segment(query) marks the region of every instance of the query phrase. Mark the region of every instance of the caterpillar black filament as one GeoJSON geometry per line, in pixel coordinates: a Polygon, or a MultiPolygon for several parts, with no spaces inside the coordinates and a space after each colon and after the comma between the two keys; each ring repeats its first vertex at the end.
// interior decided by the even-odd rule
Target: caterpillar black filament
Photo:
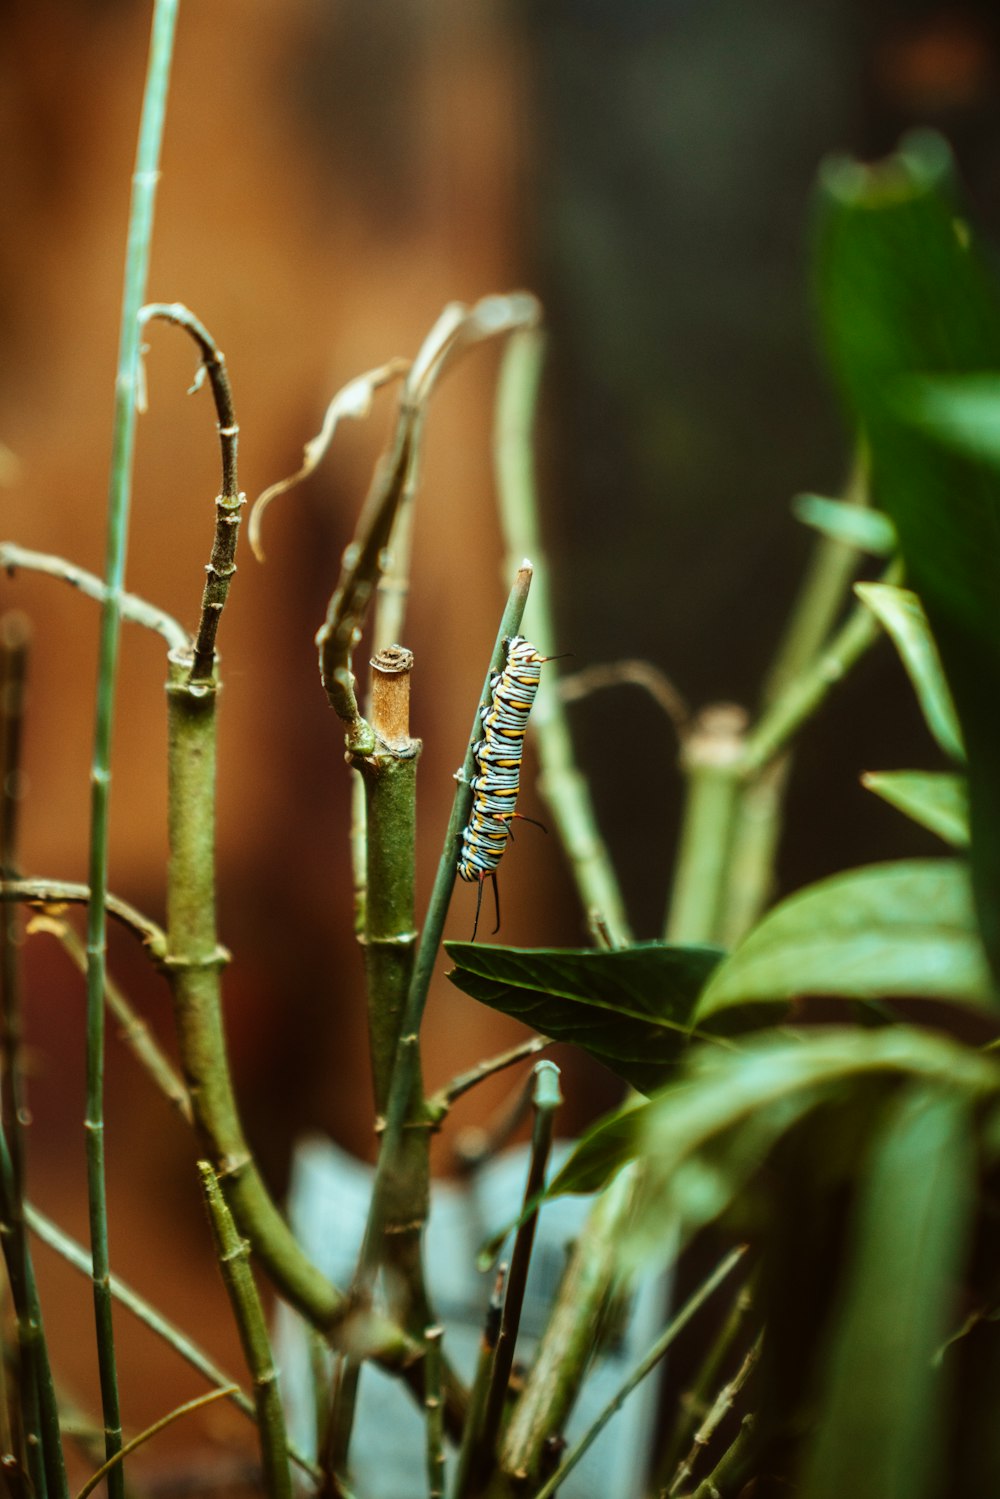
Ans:
{"type": "Polygon", "coordinates": [[[471,818],[462,833],[457,874],[465,881],[478,881],[476,913],[472,941],[476,940],[484,880],[492,880],[496,911],[496,932],[500,926],[500,912],[496,870],[512,832],[512,820],[523,815],[516,812],[524,734],[540,678],[540,666],[552,658],[540,656],[532,643],[517,635],[509,641],[504,670],[491,678],[491,700],[482,707],[483,737],[473,749],[480,770],[471,780],[474,796],[471,818]]]}

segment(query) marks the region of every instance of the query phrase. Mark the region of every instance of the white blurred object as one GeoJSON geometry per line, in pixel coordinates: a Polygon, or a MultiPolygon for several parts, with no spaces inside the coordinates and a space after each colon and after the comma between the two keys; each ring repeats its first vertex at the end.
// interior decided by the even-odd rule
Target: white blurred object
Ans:
{"type": "MultiPolygon", "coordinates": [[[[472,1379],[494,1272],[476,1270],[476,1257],[483,1243],[515,1219],[522,1203],[528,1160],[528,1147],[511,1149],[480,1168],[468,1183],[435,1182],[424,1245],[428,1290],[438,1321],[444,1326],[444,1352],[464,1380],[472,1379]]],[[[355,1268],[367,1214],[373,1174],[370,1168],[321,1138],[302,1142],[294,1160],[289,1206],[292,1228],[308,1254],[338,1285],[349,1285],[355,1268]]],[[[350,1458],[351,1471],[362,1499],[416,1499],[424,1492],[425,1430],[423,1415],[400,1381],[367,1364],[362,1371],[350,1458]]],[[[561,1499],[637,1499],[643,1492],[655,1419],[659,1370],[643,1380],[560,1488],[561,1499]]],[[[638,1280],[610,1345],[603,1347],[588,1373],[565,1432],[569,1447],[586,1431],[663,1329],[668,1287],[663,1275],[638,1280]]],[[[516,1362],[528,1368],[573,1241],[580,1231],[594,1199],[568,1195],[546,1203],[540,1212],[518,1337],[516,1362]]],[[[309,1337],[299,1316],[281,1304],[276,1321],[276,1353],[291,1438],[306,1455],[315,1456],[316,1438],[309,1337]]],[[[565,1143],[553,1149],[553,1172],[571,1148],[565,1143]]]]}

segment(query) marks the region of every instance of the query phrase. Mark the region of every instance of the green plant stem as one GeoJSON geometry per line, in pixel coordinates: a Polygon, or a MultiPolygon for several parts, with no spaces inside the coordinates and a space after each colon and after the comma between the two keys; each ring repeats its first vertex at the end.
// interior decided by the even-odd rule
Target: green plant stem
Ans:
{"type": "Polygon", "coordinates": [[[737,1436],[711,1473],[699,1483],[691,1499],[726,1499],[739,1493],[745,1485],[751,1475],[748,1459],[751,1450],[755,1417],[750,1414],[743,1417],[737,1436]]]}
{"type": "Polygon", "coordinates": [[[314,1323],[329,1329],[346,1310],[346,1300],[304,1255],[266,1189],[244,1135],[229,1072],[222,1013],[220,971],[228,956],[217,942],[214,883],[216,729],[217,692],[214,684],[192,683],[189,655],[169,657],[168,695],[168,826],[170,850],[167,893],[168,954],[164,960],[172,987],[180,1055],[201,1144],[210,1154],[237,1225],[282,1293],[314,1323]]]}
{"type": "MultiPolygon", "coordinates": [[[[813,658],[805,668],[784,687],[748,734],[744,748],[742,774],[747,780],[756,775],[784,749],[804,723],[818,708],[835,685],[840,682],[861,657],[880,636],[881,628],[871,611],[857,603],[827,646],[813,658]]],[[[886,583],[896,583],[900,576],[899,565],[893,562],[879,581],[886,583]]]]}
{"type": "Polygon", "coordinates": [[[135,1437],[126,1442],[114,1458],[102,1465],[79,1490],[76,1499],[85,1499],[107,1475],[113,1466],[123,1461],[125,1457],[146,1444],[153,1438],[180,1419],[228,1395],[235,1386],[208,1392],[183,1403],[145,1429],[135,1437]]]}
{"type": "Polygon", "coordinates": [[[535,1064],[532,1102],[535,1115],[528,1172],[522,1207],[522,1218],[518,1227],[512,1252],[502,1316],[481,1431],[473,1458],[473,1473],[484,1474],[492,1460],[506,1405],[517,1337],[547,1166],[554,1130],[555,1114],[562,1102],[558,1069],[553,1062],[542,1060],[535,1064]]]}
{"type": "MultiPolygon", "coordinates": [[[[17,1324],[16,1375],[21,1418],[27,1450],[27,1463],[36,1499],[62,1499],[67,1490],[56,1401],[24,1213],[26,1182],[24,1130],[28,1117],[23,1068],[23,1035],[17,909],[5,903],[0,910],[0,1146],[4,1155],[0,1175],[0,1234],[17,1324]]],[[[6,883],[17,871],[22,736],[30,638],[27,617],[11,611],[0,619],[0,883],[6,883]]]]}
{"type": "MultiPolygon", "coordinates": [[[[5,1155],[2,1202],[2,1243],[17,1323],[17,1352],[14,1373],[28,1469],[33,1487],[45,1499],[46,1481],[41,1441],[38,1381],[38,1328],[33,1326],[26,1289],[28,1248],[23,1213],[25,1182],[24,1133],[26,1114],[22,1060],[24,1037],[18,950],[19,914],[15,905],[4,905],[0,917],[0,1134],[5,1155]]],[[[30,632],[26,616],[11,612],[0,618],[0,880],[6,882],[16,874],[21,750],[30,632]]]]}
{"type": "Polygon", "coordinates": [[[743,710],[731,705],[718,705],[702,710],[685,740],[682,759],[686,782],[685,804],[677,862],[664,933],[667,942],[708,943],[718,940],[727,878],[733,825],[738,796],[742,741],[746,720],[743,710]]]}
{"type": "Polygon", "coordinates": [[[751,1287],[744,1283],[736,1294],[729,1312],[698,1370],[692,1388],[681,1400],[676,1423],[658,1464],[659,1479],[655,1486],[658,1490],[666,1486],[676,1472],[718,1388],[720,1376],[734,1345],[741,1334],[752,1305],[751,1287]]]}
{"type": "Polygon", "coordinates": [[[735,1376],[722,1387],[694,1435],[691,1450],[679,1466],[667,1491],[668,1499],[674,1499],[691,1475],[700,1455],[706,1450],[714,1434],[731,1409],[754,1369],[759,1356],[761,1341],[759,1336],[746,1354],[735,1376]]]}
{"type": "Polygon", "coordinates": [[[437,1124],[444,1118],[458,1099],[480,1083],[502,1071],[536,1054],[553,1043],[546,1037],[534,1036],[495,1056],[485,1060],[456,1076],[427,1100],[427,1110],[437,1124]]]}
{"type": "MultiPolygon", "coordinates": [[[[87,1077],[85,1131],[97,1349],[107,1458],[113,1458],[123,1444],[114,1343],[106,1202],[103,1104],[106,913],[111,746],[135,438],[140,346],[139,310],[144,299],[150,253],[154,207],[178,0],[156,0],[130,208],[117,374],[108,511],[108,531],[104,580],[106,593],[102,606],[92,772],[89,871],[86,1073],[87,1077]]],[[[108,1474],[108,1499],[124,1499],[124,1479],[121,1463],[108,1474]]]]}
{"type": "Polygon", "coordinates": [[[214,542],[206,573],[199,627],[195,642],[191,675],[192,681],[212,681],[217,631],[232,579],[236,571],[235,554],[242,509],[247,501],[239,489],[237,463],[239,428],[236,418],[225,357],[204,325],[182,303],[151,304],[142,309],[140,320],[143,326],[152,319],[163,319],[183,328],[197,344],[202,358],[200,369],[207,373],[215,404],[222,462],[221,492],[216,499],[216,526],[214,542]]]}
{"type": "Polygon", "coordinates": [[[452,1499],[467,1499],[472,1473],[473,1458],[482,1426],[490,1384],[494,1355],[500,1328],[503,1304],[503,1288],[508,1266],[503,1263],[498,1270],[492,1294],[487,1308],[470,1397],[467,1418],[463,1430],[457,1458],[452,1499]]]}
{"type": "MultiPolygon", "coordinates": [[[[36,1499],[66,1499],[68,1491],[61,1441],[58,1405],[48,1357],[48,1348],[31,1254],[26,1242],[19,1243],[12,1230],[15,1193],[12,1163],[5,1132],[0,1132],[0,1234],[18,1329],[18,1387],[21,1422],[24,1430],[28,1471],[36,1499]]],[[[26,1204],[22,1197],[18,1209],[22,1225],[26,1217],[26,1204]]]]}
{"type": "Polygon", "coordinates": [[[556,1472],[550,1476],[532,1499],[550,1499],[565,1480],[638,1384],[655,1368],[684,1328],[727,1277],[745,1253],[744,1245],[727,1255],[684,1305],[582,1437],[561,1462],[556,1472]]]}
{"type": "MultiPolygon", "coordinates": [[[[387,1204],[412,1097],[418,1062],[415,1046],[456,876],[461,831],[467,823],[472,803],[471,781],[475,765],[473,749],[480,736],[481,722],[478,708],[473,721],[463,766],[457,784],[443,848],[423,930],[419,938],[410,985],[407,994],[393,1068],[382,1137],[360,1264],[369,1268],[377,1264],[387,1204]]],[[[481,705],[489,699],[491,675],[503,665],[506,641],[518,633],[531,581],[532,567],[525,561],[518,571],[504,610],[480,700],[481,705]]]]}
{"type": "MultiPolygon", "coordinates": [[[[421,744],[409,734],[409,696],[413,654],[398,645],[379,650],[373,659],[371,725],[377,740],[374,751],[353,761],[364,783],[366,840],[366,891],[363,934],[370,1046],[376,1113],[381,1121],[387,1107],[404,1006],[412,972],[415,937],[416,771],[421,744]]],[[[425,1113],[418,1056],[413,1071],[413,1086],[398,1158],[386,1189],[382,1256],[389,1273],[390,1310],[414,1337],[422,1337],[430,1318],[422,1264],[421,1239],[429,1207],[429,1122],[425,1113]]],[[[358,1361],[346,1360],[341,1368],[329,1424],[325,1466],[338,1484],[346,1476],[359,1373],[358,1361]]],[[[372,1265],[363,1263],[353,1291],[361,1298],[371,1297],[372,1265]]]]}
{"type": "MultiPolygon", "coordinates": [[[[197,1344],[165,1318],[148,1302],[114,1274],[111,1278],[111,1291],[116,1300],[136,1317],[218,1390],[224,1388],[231,1392],[227,1397],[233,1405],[252,1421],[256,1421],[255,1405],[204,1352],[197,1344]]],[[[91,1275],[91,1258],[86,1250],[31,1204],[26,1204],[26,1217],[32,1231],[41,1241],[82,1274],[91,1275]]],[[[319,1478],[319,1469],[308,1459],[290,1445],[289,1456],[300,1468],[314,1479],[319,1478]]]]}
{"type": "Polygon", "coordinates": [[[441,1345],[443,1330],[439,1325],[427,1327],[424,1334],[425,1350],[425,1386],[426,1444],[428,1499],[443,1499],[445,1486],[445,1462],[444,1451],[443,1406],[441,1395],[441,1345]]]}
{"type": "MultiPolygon", "coordinates": [[[[9,572],[19,569],[37,572],[54,577],[74,587],[85,596],[103,604],[107,597],[107,587],[100,578],[58,556],[29,550],[11,542],[0,543],[0,569],[9,572]]],[[[133,594],[122,593],[119,600],[121,620],[141,625],[161,635],[171,649],[183,649],[190,644],[188,633],[179,622],[162,610],[133,594]]]]}
{"type": "Polygon", "coordinates": [[[201,1161],[198,1167],[220,1266],[232,1308],[248,1370],[251,1374],[260,1443],[264,1484],[269,1499],[291,1499],[292,1489],[284,1421],[278,1384],[263,1310],[249,1263],[249,1246],[237,1231],[211,1163],[201,1161]]]}
{"type": "Polygon", "coordinates": [[[575,1400],[594,1349],[596,1326],[620,1277],[619,1252],[622,1229],[632,1201],[633,1173],[627,1168],[610,1183],[595,1204],[575,1246],[521,1396],[514,1409],[501,1444],[500,1463],[503,1471],[517,1482],[536,1476],[545,1442],[552,1433],[561,1430],[575,1400]]]}
{"type": "MultiPolygon", "coordinates": [[[[544,351],[544,337],[536,328],[514,332],[505,348],[499,381],[494,436],[494,459],[500,515],[510,567],[522,556],[531,556],[535,570],[531,612],[533,641],[543,656],[557,654],[548,568],[541,542],[534,471],[533,430],[544,351]]],[[[632,939],[618,882],[597,824],[587,783],[576,767],[567,717],[557,691],[540,691],[531,718],[541,766],[539,788],[553,814],[557,831],[568,857],[580,899],[592,924],[598,923],[607,931],[612,947],[628,946],[632,939]]]]}

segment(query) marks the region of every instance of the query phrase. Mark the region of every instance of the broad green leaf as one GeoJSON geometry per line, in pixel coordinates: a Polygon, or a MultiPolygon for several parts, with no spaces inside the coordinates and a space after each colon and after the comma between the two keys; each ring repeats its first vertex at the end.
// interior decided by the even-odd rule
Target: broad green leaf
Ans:
{"type": "Polygon", "coordinates": [[[946,444],[926,428],[926,397],[915,381],[995,379],[1000,371],[1000,293],[993,269],[957,208],[950,155],[943,140],[926,134],[909,138],[900,153],[882,164],[835,163],[824,172],[817,241],[817,282],[826,342],[832,367],[868,445],[873,497],[894,521],[908,577],[926,609],[960,721],[969,769],[971,857],[977,912],[994,972],[1000,975],[1000,774],[1000,473],[994,460],[946,444]]]}
{"type": "Polygon", "coordinates": [[[449,941],[445,949],[458,966],[447,975],[456,986],[473,998],[518,1019],[544,1035],[581,1046],[635,1088],[647,1093],[664,1083],[690,1039],[690,1021],[698,996],[722,955],[718,948],[648,944],[619,951],[516,949],[449,941]]]}
{"type": "Polygon", "coordinates": [[[933,380],[916,378],[904,386],[901,398],[901,413],[904,419],[919,427],[930,436],[962,453],[1000,466],[1000,372],[970,376],[942,377],[933,380]]]}
{"type": "Polygon", "coordinates": [[[971,1230],[976,1168],[968,1097],[942,1084],[910,1087],[891,1106],[867,1163],[853,1237],[854,1241],[826,1368],[826,1383],[814,1441],[805,1463],[804,1499],[918,1499],[942,1493],[947,1398],[946,1369],[934,1357],[953,1322],[971,1230]]]}
{"type": "MultiPolygon", "coordinates": [[[[771,1032],[747,1038],[738,1053],[701,1048],[681,1080],[653,1099],[634,1120],[635,1138],[631,1146],[642,1163],[642,1194],[628,1248],[637,1258],[655,1252],[658,1243],[678,1222],[693,1230],[722,1213],[750,1181],[778,1140],[820,1102],[865,1078],[906,1077],[935,1082],[975,1101],[1000,1089],[1000,1065],[942,1036],[903,1025],[873,1031],[845,1027],[808,1029],[792,1035],[771,1032]]],[[[572,1157],[563,1169],[568,1174],[575,1165],[572,1157]]]]}
{"type": "Polygon", "coordinates": [[[867,866],[825,879],[793,895],[773,909],[718,968],[703,993],[694,1017],[696,1025],[730,1006],[754,1002],[784,1003],[798,996],[820,994],[855,999],[890,997],[949,999],[974,1004],[989,1004],[994,998],[990,974],[976,924],[967,866],[962,861],[944,859],[903,861],[867,866]]]}
{"type": "Polygon", "coordinates": [[[953,846],[962,849],[969,847],[968,787],[965,777],[955,774],[915,771],[872,772],[862,775],[860,783],[912,819],[936,834],[953,846]]]}
{"type": "Polygon", "coordinates": [[[876,556],[890,556],[896,548],[895,530],[889,518],[883,513],[866,506],[828,498],[806,492],[795,497],[792,502],[793,514],[802,522],[832,539],[876,556]]]}
{"type": "Polygon", "coordinates": [[[834,1087],[855,1078],[880,1074],[946,1081],[975,1099],[1000,1092],[1000,1063],[938,1034],[902,1025],[875,1030],[841,1027],[759,1033],[746,1038],[733,1050],[701,1045],[688,1058],[678,1078],[648,1102],[629,1104],[600,1120],[584,1135],[549,1187],[550,1194],[597,1190],[627,1162],[640,1156],[644,1161],[645,1219],[638,1229],[641,1239],[681,1214],[698,1225],[723,1209],[776,1140],[834,1087]],[[736,1147],[723,1165],[702,1155],[731,1134],[736,1147]],[[698,1180],[698,1171],[714,1175],[715,1181],[698,1180]]]}
{"type": "Polygon", "coordinates": [[[861,583],[855,585],[855,593],[877,618],[894,643],[913,686],[929,729],[943,751],[953,760],[963,762],[965,757],[960,727],[936,646],[921,601],[911,590],[886,584],[861,583]]]}

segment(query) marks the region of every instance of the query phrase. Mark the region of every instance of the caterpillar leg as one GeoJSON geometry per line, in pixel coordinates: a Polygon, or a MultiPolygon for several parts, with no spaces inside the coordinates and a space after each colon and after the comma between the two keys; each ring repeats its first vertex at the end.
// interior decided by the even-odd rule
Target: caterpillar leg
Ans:
{"type": "Polygon", "coordinates": [[[496,924],[493,932],[493,936],[500,930],[500,906],[496,870],[481,872],[478,877],[477,900],[474,926],[471,941],[475,942],[481,908],[484,882],[488,877],[492,882],[494,894],[496,916],[496,924]]]}
{"type": "Polygon", "coordinates": [[[546,825],[538,820],[521,813],[516,812],[511,814],[508,820],[508,835],[512,843],[514,840],[513,819],[526,821],[540,829],[544,833],[548,834],[548,829],[546,825]]]}

